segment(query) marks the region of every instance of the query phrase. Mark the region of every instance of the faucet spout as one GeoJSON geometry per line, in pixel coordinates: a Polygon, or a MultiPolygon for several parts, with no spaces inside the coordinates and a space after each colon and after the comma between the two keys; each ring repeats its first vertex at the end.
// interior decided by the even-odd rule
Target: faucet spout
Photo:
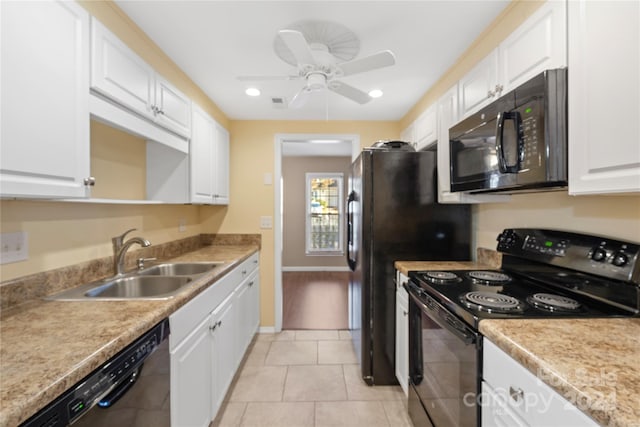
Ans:
{"type": "Polygon", "coordinates": [[[149,241],[140,237],[133,237],[126,241],[124,241],[125,236],[129,233],[137,229],[130,229],[121,235],[112,238],[113,249],[114,253],[113,259],[114,273],[116,275],[122,275],[124,271],[124,265],[125,255],[128,249],[134,244],[138,244],[143,247],[147,247],[151,245],[149,241]]]}

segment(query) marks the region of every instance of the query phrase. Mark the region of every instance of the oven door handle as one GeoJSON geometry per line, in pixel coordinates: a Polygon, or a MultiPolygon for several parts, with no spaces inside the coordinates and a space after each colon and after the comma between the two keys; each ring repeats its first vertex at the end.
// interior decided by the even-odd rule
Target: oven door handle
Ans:
{"type": "Polygon", "coordinates": [[[464,325],[458,320],[436,301],[431,297],[420,290],[413,284],[409,283],[408,286],[410,288],[409,295],[419,308],[441,327],[449,331],[466,344],[475,344],[478,340],[478,334],[474,331],[464,325]],[[419,297],[414,294],[418,291],[429,303],[429,305],[425,304],[419,297]]]}

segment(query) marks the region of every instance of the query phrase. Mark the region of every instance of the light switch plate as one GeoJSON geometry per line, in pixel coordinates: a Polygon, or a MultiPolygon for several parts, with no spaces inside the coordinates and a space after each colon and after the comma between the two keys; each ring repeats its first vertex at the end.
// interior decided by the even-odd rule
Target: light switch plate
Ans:
{"type": "Polygon", "coordinates": [[[261,216],[260,219],[260,228],[263,229],[271,229],[272,227],[272,217],[270,216],[261,216]]]}
{"type": "Polygon", "coordinates": [[[268,172],[263,174],[263,181],[264,185],[272,185],[272,174],[268,172]]]}
{"type": "Polygon", "coordinates": [[[4,264],[27,260],[28,258],[28,246],[27,233],[22,231],[23,232],[0,233],[0,264],[4,264]]]}

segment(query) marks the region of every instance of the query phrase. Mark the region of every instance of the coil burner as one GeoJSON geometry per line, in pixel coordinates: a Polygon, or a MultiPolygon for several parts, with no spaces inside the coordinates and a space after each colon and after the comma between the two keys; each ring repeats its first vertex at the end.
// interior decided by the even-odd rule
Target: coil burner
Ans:
{"type": "Polygon", "coordinates": [[[546,293],[537,293],[528,297],[527,301],[535,307],[544,310],[554,312],[560,311],[565,312],[571,312],[580,310],[581,304],[576,300],[566,297],[558,295],[546,293]]]}
{"type": "Polygon", "coordinates": [[[507,295],[491,292],[473,291],[460,296],[460,301],[469,308],[490,313],[510,313],[523,311],[521,302],[515,298],[507,295]]]}
{"type": "Polygon", "coordinates": [[[447,284],[460,282],[462,280],[459,276],[454,273],[445,271],[429,271],[424,273],[423,277],[428,281],[432,283],[441,284],[447,284]]]}
{"type": "Polygon", "coordinates": [[[472,281],[476,283],[485,285],[494,286],[502,285],[511,281],[511,277],[508,275],[500,272],[492,271],[484,271],[472,271],[467,273],[468,277],[472,279],[472,281]]]}

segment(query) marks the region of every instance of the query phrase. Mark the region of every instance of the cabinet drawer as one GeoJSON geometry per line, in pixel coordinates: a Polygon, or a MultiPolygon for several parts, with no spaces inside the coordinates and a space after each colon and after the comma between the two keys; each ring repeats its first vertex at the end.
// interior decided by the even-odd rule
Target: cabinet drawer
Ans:
{"type": "MultiPolygon", "coordinates": [[[[490,341],[485,338],[483,345],[483,380],[493,391],[493,397],[492,401],[496,401],[507,407],[531,426],[544,426],[561,425],[565,427],[576,426],[576,427],[597,426],[594,421],[561,395],[543,382],[533,374],[490,341]]],[[[485,409],[483,404],[483,411],[490,410],[489,404],[485,409]]]]}

